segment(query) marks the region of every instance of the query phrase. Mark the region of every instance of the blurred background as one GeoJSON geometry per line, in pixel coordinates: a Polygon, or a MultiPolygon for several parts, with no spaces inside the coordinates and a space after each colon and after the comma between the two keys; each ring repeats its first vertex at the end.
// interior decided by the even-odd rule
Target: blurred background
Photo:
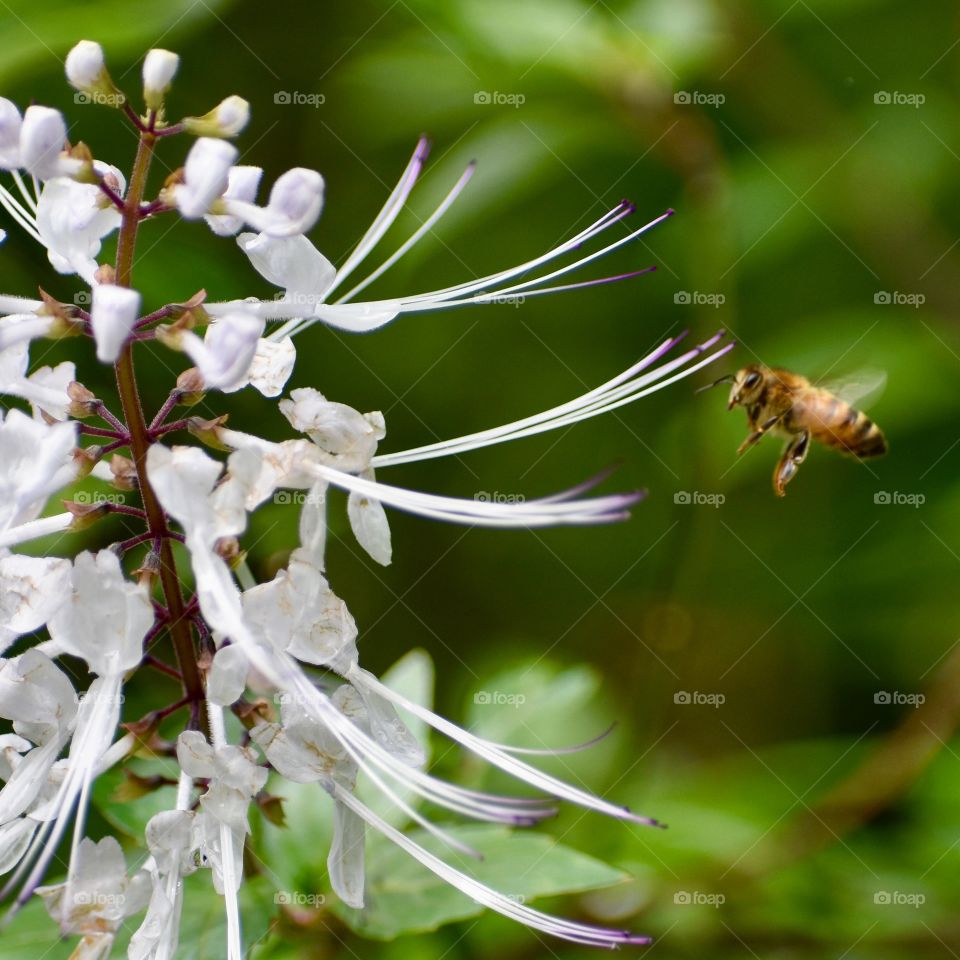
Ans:
{"type": "MultiPolygon", "coordinates": [[[[957,100],[960,25],[952,3],[903,7],[888,0],[831,3],[682,0],[362,0],[356,3],[151,2],[15,3],[2,11],[2,94],[59,106],[97,156],[128,169],[135,139],[112,111],[76,103],[62,79],[62,56],[81,36],[102,42],[118,83],[135,92],[143,50],[165,45],[182,57],[169,115],[200,114],[231,92],[250,99],[254,118],[239,142],[244,161],[265,167],[265,184],[293,164],[318,168],[327,180],[327,206],[311,239],[340,264],[386,199],[421,131],[434,141],[426,174],[392,235],[403,240],[474,158],[478,174],[445,220],[370,292],[377,296],[418,293],[507,267],[547,250],[628,196],[644,222],[672,206],[678,216],[597,266],[591,277],[657,264],[654,275],[561,296],[404,318],[372,336],[353,337],[316,326],[300,338],[293,386],[315,386],[331,399],[386,415],[385,452],[490,427],[561,403],[612,377],[671,333],[702,340],[723,326],[739,341],[734,353],[699,375],[595,422],[510,445],[390,471],[388,482],[449,495],[547,495],[621,462],[605,490],[647,488],[630,521],[610,528],[506,533],[455,528],[393,513],[394,564],[381,570],[355,546],[340,501],[331,506],[330,580],[358,620],[362,661],[378,673],[415,647],[435,663],[437,709],[471,728],[527,746],[577,743],[617,724],[595,749],[548,763],[551,769],[670,825],[660,832],[566,811],[544,831],[630,875],[613,886],[535,905],[652,934],[657,957],[940,957],[960,949],[957,872],[960,867],[960,622],[956,589],[960,558],[960,284],[960,113],[957,100]],[[725,412],[725,389],[694,395],[695,388],[755,360],[833,379],[869,366],[887,371],[887,389],[869,408],[891,444],[887,458],[864,465],[815,448],[782,501],[770,489],[780,441],[768,439],[737,461],[746,426],[742,411],[725,412]]],[[[484,916],[387,941],[362,940],[334,910],[288,915],[257,948],[263,956],[407,958],[586,956],[588,952],[484,916]]],[[[148,304],[184,300],[202,285],[213,298],[273,294],[235,247],[201,228],[163,223],[144,231],[135,276],[148,304]]],[[[296,540],[297,509],[272,503],[255,515],[246,543],[258,578],[270,578],[296,540]]],[[[66,300],[77,288],[48,269],[43,252],[12,235],[2,256],[3,290],[29,295],[36,282],[66,300]]],[[[286,421],[256,394],[207,401],[207,411],[284,436],[286,421]]],[[[323,846],[294,818],[287,849],[324,889],[323,846]]],[[[436,751],[438,770],[475,786],[501,783],[446,749],[436,751]]],[[[144,359],[139,366],[156,406],[170,385],[166,366],[144,359]]],[[[181,163],[185,143],[168,143],[155,182],[181,163]]],[[[106,396],[107,371],[90,367],[80,379],[106,396]]],[[[128,720],[152,697],[134,688],[128,720]]],[[[119,538],[117,530],[97,529],[95,546],[119,538]]]]}

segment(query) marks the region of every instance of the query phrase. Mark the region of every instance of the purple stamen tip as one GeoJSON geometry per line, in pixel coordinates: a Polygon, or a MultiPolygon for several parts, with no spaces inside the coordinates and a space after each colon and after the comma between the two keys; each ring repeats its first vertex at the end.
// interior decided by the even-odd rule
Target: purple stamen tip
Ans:
{"type": "Polygon", "coordinates": [[[675,215],[676,211],[672,208],[667,208],[667,209],[663,215],[668,217],[675,215]]]}

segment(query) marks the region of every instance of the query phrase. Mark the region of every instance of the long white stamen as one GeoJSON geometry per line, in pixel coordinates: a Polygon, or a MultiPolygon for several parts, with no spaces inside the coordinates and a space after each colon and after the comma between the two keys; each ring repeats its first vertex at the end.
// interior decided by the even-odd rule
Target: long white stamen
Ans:
{"type": "Polygon", "coordinates": [[[343,266],[338,272],[335,280],[328,293],[332,293],[353,271],[363,261],[397,217],[411,191],[422,168],[429,146],[425,137],[421,137],[407,166],[398,183],[373,222],[343,266]]]}
{"type": "Polygon", "coordinates": [[[63,513],[27,522],[0,532],[0,548],[6,548],[51,534],[65,531],[72,524],[74,517],[69,513],[63,513]]]}
{"type": "Polygon", "coordinates": [[[337,787],[335,795],[338,800],[446,882],[484,906],[542,932],[578,943],[613,948],[622,944],[640,944],[650,942],[649,938],[636,936],[626,931],[610,930],[563,920],[528,907],[457,870],[425,849],[388,823],[346,790],[337,787]]]}
{"type": "Polygon", "coordinates": [[[578,398],[543,412],[500,426],[460,437],[389,454],[377,455],[371,460],[371,466],[378,468],[462,453],[494,444],[522,438],[587,419],[645,396],[696,371],[705,363],[711,362],[726,352],[729,346],[674,378],[664,379],[671,372],[714,345],[720,339],[718,335],[696,348],[643,376],[637,375],[675,345],[678,339],[668,339],[657,349],[624,372],[578,398]],[[655,382],[655,387],[642,389],[655,382]]]}
{"type": "Polygon", "coordinates": [[[346,294],[338,299],[337,303],[347,303],[358,293],[375,281],[392,266],[422,238],[437,222],[450,207],[469,181],[476,169],[475,163],[471,163],[464,172],[437,208],[397,251],[363,281],[355,286],[346,294]]]}

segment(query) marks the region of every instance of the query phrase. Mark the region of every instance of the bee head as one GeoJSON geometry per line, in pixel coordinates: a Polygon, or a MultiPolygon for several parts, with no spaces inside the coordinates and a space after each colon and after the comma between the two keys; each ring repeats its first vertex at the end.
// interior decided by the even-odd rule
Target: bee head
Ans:
{"type": "Polygon", "coordinates": [[[738,404],[746,406],[756,401],[759,397],[764,387],[765,378],[763,368],[758,364],[745,366],[734,375],[728,402],[728,411],[738,404]]]}

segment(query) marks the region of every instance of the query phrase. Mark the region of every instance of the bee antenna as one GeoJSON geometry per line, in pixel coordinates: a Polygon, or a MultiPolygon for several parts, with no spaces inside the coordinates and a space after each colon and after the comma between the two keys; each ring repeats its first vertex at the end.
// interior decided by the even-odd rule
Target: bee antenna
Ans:
{"type": "Polygon", "coordinates": [[[712,383],[697,389],[694,393],[700,393],[713,388],[723,383],[731,383],[735,382],[735,378],[733,374],[728,374],[719,378],[712,383]]]}

